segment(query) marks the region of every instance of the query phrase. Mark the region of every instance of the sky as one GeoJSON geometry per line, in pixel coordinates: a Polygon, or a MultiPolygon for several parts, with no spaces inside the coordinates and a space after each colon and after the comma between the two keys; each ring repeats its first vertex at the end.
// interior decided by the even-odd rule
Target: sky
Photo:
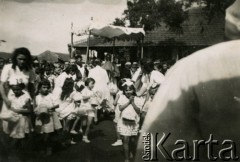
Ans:
{"type": "MultiPolygon", "coordinates": [[[[126,0],[0,0],[0,40],[5,40],[6,43],[0,43],[0,51],[5,52],[12,52],[14,48],[23,47],[27,47],[33,55],[37,55],[47,50],[50,50],[56,52],[68,53],[67,45],[71,40],[70,34],[71,32],[71,24],[73,21],[73,27],[80,30],[85,29],[90,23],[92,16],[94,22],[99,22],[109,24],[113,22],[116,17],[121,17],[123,12],[126,7],[126,0]]],[[[80,37],[74,36],[74,41],[77,41],[80,37]]]]}

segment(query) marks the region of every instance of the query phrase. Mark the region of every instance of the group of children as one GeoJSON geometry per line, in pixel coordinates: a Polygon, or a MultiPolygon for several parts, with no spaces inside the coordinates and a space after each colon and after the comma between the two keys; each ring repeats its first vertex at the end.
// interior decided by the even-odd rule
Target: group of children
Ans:
{"type": "MultiPolygon", "coordinates": [[[[37,94],[33,100],[22,84],[17,82],[10,84],[10,92],[8,97],[12,107],[9,110],[4,103],[0,117],[3,122],[3,128],[5,133],[15,140],[20,141],[25,138],[25,135],[34,131],[42,135],[43,137],[43,149],[46,154],[51,154],[52,149],[50,139],[52,132],[58,132],[66,134],[76,134],[81,133],[83,136],[82,141],[86,143],[90,143],[88,136],[92,123],[97,121],[97,109],[99,109],[102,101],[97,92],[93,91],[95,80],[91,78],[86,78],[85,82],[74,80],[70,77],[65,79],[61,92],[60,99],[58,99],[51,93],[52,89],[52,85],[48,79],[43,79],[39,82],[37,94]],[[78,130],[77,129],[78,123],[80,126],[78,130]]],[[[127,161],[134,156],[136,148],[136,140],[150,103],[159,86],[160,85],[152,85],[148,91],[147,97],[137,96],[133,81],[130,79],[121,79],[117,85],[117,89],[114,93],[114,100],[113,105],[115,109],[115,117],[114,121],[117,134],[117,141],[112,144],[112,146],[119,146],[123,145],[125,158],[127,161]]],[[[74,144],[77,143],[71,138],[69,143],[74,144]]],[[[63,139],[62,144],[67,143],[63,139]]]]}
{"type": "MultiPolygon", "coordinates": [[[[41,80],[38,85],[38,92],[34,100],[30,96],[28,92],[24,89],[24,85],[18,82],[10,84],[10,91],[8,97],[10,102],[11,108],[8,108],[5,103],[3,105],[0,117],[2,119],[3,127],[3,131],[7,134],[14,140],[18,143],[27,136],[26,135],[34,131],[37,133],[42,134],[43,138],[42,143],[44,147],[43,149],[46,154],[51,154],[50,137],[53,132],[60,132],[66,134],[77,134],[76,127],[79,121],[81,121],[80,126],[79,132],[83,133],[83,141],[89,144],[88,134],[92,123],[94,119],[97,120],[96,112],[96,108],[98,105],[98,101],[94,101],[97,95],[92,91],[95,81],[91,78],[87,78],[85,82],[77,85],[72,78],[66,78],[63,85],[61,95],[59,101],[51,92],[51,83],[46,79],[41,80]],[[86,129],[82,130],[84,122],[86,125],[86,129]]],[[[70,140],[71,144],[75,144],[74,140],[70,140]]],[[[63,144],[67,141],[62,141],[63,144]]]]}

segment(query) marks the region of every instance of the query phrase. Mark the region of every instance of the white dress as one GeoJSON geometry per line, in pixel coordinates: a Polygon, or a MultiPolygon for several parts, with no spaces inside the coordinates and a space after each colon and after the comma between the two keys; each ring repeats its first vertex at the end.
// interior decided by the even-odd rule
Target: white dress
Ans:
{"type": "Polygon", "coordinates": [[[67,99],[61,100],[59,102],[59,108],[56,109],[57,114],[58,112],[59,118],[59,119],[63,119],[67,117],[74,112],[75,108],[75,105],[73,100],[73,96],[74,92],[72,92],[69,97],[65,98],[67,99]]]}
{"type": "MultiPolygon", "coordinates": [[[[85,109],[86,111],[86,115],[92,117],[96,117],[94,111],[94,109],[91,104],[91,98],[89,99],[83,99],[80,107],[81,109],[85,109]]],[[[82,96],[83,98],[87,96],[93,95],[94,93],[93,91],[88,89],[88,87],[85,87],[82,91],[82,96]]]]}
{"type": "MultiPolygon", "coordinates": [[[[96,66],[96,67],[90,70],[89,72],[89,76],[87,77],[92,78],[95,80],[95,85],[93,89],[94,91],[99,93],[101,96],[102,100],[105,99],[109,102],[112,101],[111,98],[110,94],[110,90],[108,86],[109,82],[109,78],[107,73],[106,70],[99,66],[96,66]]],[[[113,106],[111,102],[108,106],[111,108],[113,108],[113,106]]]]}
{"type": "MultiPolygon", "coordinates": [[[[54,132],[54,131],[62,128],[60,121],[56,112],[54,112],[47,114],[49,115],[47,121],[48,122],[45,122],[39,117],[36,118],[36,126],[35,128],[38,133],[49,133],[54,132]]],[[[40,94],[36,96],[36,100],[37,108],[36,107],[35,112],[37,109],[46,108],[48,109],[54,106],[55,105],[53,97],[51,93],[45,96],[40,94]]]]}
{"type": "MultiPolygon", "coordinates": [[[[117,128],[120,135],[127,136],[136,136],[138,133],[139,129],[139,125],[140,117],[133,108],[132,105],[129,105],[128,107],[124,109],[121,113],[120,118],[117,124],[117,128]],[[127,109],[131,109],[131,111],[135,117],[135,121],[131,122],[128,122],[124,120],[122,115],[124,110],[125,112],[127,109]]],[[[134,100],[134,102],[138,108],[139,107],[141,110],[144,103],[144,101],[143,99],[139,97],[135,97],[134,100]]],[[[119,106],[123,105],[127,103],[129,99],[124,95],[121,95],[118,102],[119,106]]]]}
{"type": "MultiPolygon", "coordinates": [[[[29,132],[33,131],[32,126],[31,119],[29,115],[24,115],[17,113],[19,118],[17,122],[13,122],[3,121],[3,130],[7,135],[8,133],[10,137],[19,139],[25,137],[25,133],[31,133],[29,132]]],[[[28,93],[24,92],[24,94],[19,97],[17,97],[13,94],[9,94],[8,97],[11,103],[11,107],[12,107],[19,110],[23,110],[24,105],[28,102],[31,101],[31,98],[28,93]]],[[[0,113],[3,113],[7,111],[9,111],[5,104],[4,104],[2,108],[2,112],[0,113]]]]}
{"type": "MultiPolygon", "coordinates": [[[[26,71],[26,70],[21,71],[18,67],[17,65],[15,70],[12,68],[12,64],[6,64],[3,68],[1,75],[1,82],[5,83],[8,82],[10,83],[8,84],[15,83],[22,83],[25,85],[25,89],[24,91],[25,95],[29,96],[30,98],[28,91],[27,92],[28,84],[30,83],[34,84],[35,78],[35,74],[33,70],[26,71]]],[[[8,127],[6,123],[7,122],[3,122],[3,128],[4,132],[8,133],[8,127]]],[[[4,102],[2,108],[1,113],[3,113],[7,111],[7,107],[6,106],[4,102]]],[[[10,89],[8,93],[8,98],[14,95],[11,89],[10,89]]],[[[29,132],[28,130],[27,132],[29,132]]],[[[21,136],[23,136],[22,134],[21,136]]]]}

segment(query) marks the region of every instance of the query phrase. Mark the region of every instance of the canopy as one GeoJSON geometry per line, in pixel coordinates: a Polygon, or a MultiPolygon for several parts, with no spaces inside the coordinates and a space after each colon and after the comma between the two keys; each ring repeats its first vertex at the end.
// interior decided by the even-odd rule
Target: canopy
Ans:
{"type": "Polygon", "coordinates": [[[92,23],[86,28],[81,30],[75,29],[73,31],[74,34],[81,37],[83,40],[84,38],[86,39],[90,32],[91,35],[100,36],[108,38],[127,39],[127,40],[131,39],[138,40],[142,38],[145,34],[145,32],[143,28],[135,28],[123,27],[119,26],[109,25],[98,23],[92,23]]]}
{"type": "Polygon", "coordinates": [[[109,25],[103,25],[95,24],[91,26],[90,27],[89,29],[92,35],[95,35],[109,38],[126,39],[141,39],[145,34],[145,30],[144,32],[143,28],[132,28],[124,27],[109,25]]]}
{"type": "MultiPolygon", "coordinates": [[[[100,24],[96,23],[92,23],[89,27],[87,32],[87,30],[82,30],[82,32],[72,32],[79,36],[82,36],[86,38],[86,33],[89,33],[88,34],[88,39],[87,54],[88,56],[89,47],[90,35],[100,36],[108,38],[113,39],[113,52],[114,54],[115,39],[128,40],[132,40],[130,39],[137,40],[141,40],[142,43],[143,41],[143,36],[145,36],[145,32],[143,28],[133,28],[125,27],[110,25],[100,24]]],[[[141,42],[141,57],[143,57],[143,47],[141,42]]]]}

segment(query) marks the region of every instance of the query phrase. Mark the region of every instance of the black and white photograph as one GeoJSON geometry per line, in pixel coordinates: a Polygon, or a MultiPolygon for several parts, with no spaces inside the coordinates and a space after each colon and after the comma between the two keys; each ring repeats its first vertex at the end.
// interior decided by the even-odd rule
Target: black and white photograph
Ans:
{"type": "Polygon", "coordinates": [[[174,161],[199,161],[203,162],[218,161],[240,161],[240,0],[0,0],[0,162],[130,162],[159,161],[163,162],[174,161]]]}

